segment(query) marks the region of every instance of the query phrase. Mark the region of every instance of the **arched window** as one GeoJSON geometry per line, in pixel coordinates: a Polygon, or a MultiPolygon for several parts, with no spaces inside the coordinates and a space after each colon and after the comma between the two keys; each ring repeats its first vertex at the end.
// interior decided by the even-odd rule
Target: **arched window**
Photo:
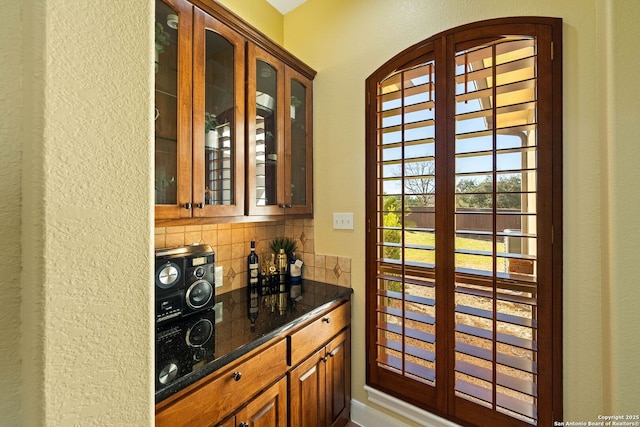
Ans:
{"type": "Polygon", "coordinates": [[[367,244],[367,385],[454,421],[481,426],[551,425],[562,416],[562,21],[556,18],[518,17],[472,23],[437,35],[408,48],[384,64],[367,79],[367,244]]]}

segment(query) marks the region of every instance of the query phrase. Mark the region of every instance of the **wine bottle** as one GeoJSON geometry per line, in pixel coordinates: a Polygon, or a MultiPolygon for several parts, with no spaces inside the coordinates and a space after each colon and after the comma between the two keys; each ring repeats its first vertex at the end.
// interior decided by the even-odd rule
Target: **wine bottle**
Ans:
{"type": "Polygon", "coordinates": [[[255,251],[255,241],[251,241],[251,251],[247,258],[248,266],[248,284],[247,288],[248,296],[248,316],[251,322],[252,331],[253,330],[255,322],[258,316],[259,304],[259,258],[255,251]]]}
{"type": "Polygon", "coordinates": [[[257,289],[259,282],[259,258],[255,250],[255,241],[251,241],[251,249],[247,259],[248,261],[248,287],[250,288],[254,287],[257,289]]]}

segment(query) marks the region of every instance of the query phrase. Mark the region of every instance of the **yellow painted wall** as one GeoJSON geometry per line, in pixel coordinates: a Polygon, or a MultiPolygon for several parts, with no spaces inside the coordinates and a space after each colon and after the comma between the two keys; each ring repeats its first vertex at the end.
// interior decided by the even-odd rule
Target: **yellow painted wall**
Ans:
{"type": "Polygon", "coordinates": [[[478,20],[503,16],[530,15],[561,17],[564,22],[564,297],[564,375],[566,420],[597,420],[597,415],[612,413],[638,413],[637,386],[640,382],[640,335],[635,331],[640,325],[640,287],[636,282],[640,203],[634,183],[640,182],[636,161],[640,148],[634,136],[638,128],[638,84],[625,84],[638,70],[637,42],[640,32],[636,24],[640,15],[637,2],[621,0],[512,1],[496,0],[407,0],[400,2],[381,0],[311,0],[285,16],[285,47],[318,71],[314,84],[314,172],[316,244],[317,251],[352,257],[352,285],[354,289],[353,332],[353,397],[366,404],[368,398],[362,388],[365,382],[364,291],[364,131],[364,80],[379,66],[401,50],[440,31],[478,20]],[[355,231],[332,230],[331,212],[355,212],[355,231]]]}
{"type": "MultiPolygon", "coordinates": [[[[153,425],[153,341],[151,332],[153,220],[151,184],[152,168],[152,54],[153,2],[118,1],[93,3],[59,0],[25,0],[5,9],[0,45],[3,72],[0,83],[0,142],[3,153],[0,160],[0,268],[3,277],[0,296],[0,425],[153,425]]],[[[265,1],[242,0],[225,2],[277,42],[282,43],[282,16],[265,1]]]]}
{"type": "Polygon", "coordinates": [[[604,358],[608,368],[603,370],[605,386],[605,405],[614,413],[639,413],[638,385],[640,381],[640,335],[637,330],[640,323],[640,288],[637,282],[637,273],[640,225],[640,198],[637,185],[640,181],[640,172],[636,160],[640,155],[640,146],[636,140],[640,123],[639,90],[636,84],[628,84],[631,77],[637,74],[640,63],[637,53],[637,43],[640,33],[637,24],[640,14],[640,3],[618,0],[606,2],[599,5],[600,24],[605,34],[599,46],[606,54],[604,60],[607,66],[600,76],[606,83],[600,87],[603,99],[602,118],[598,136],[602,142],[603,176],[602,206],[604,222],[603,293],[603,311],[605,316],[603,335],[607,338],[603,344],[604,358]]]}
{"type": "Polygon", "coordinates": [[[20,310],[21,234],[20,230],[21,214],[21,146],[20,142],[22,109],[22,83],[20,79],[22,64],[21,46],[23,37],[20,27],[22,8],[18,7],[4,8],[3,16],[6,23],[0,27],[0,61],[3,70],[0,79],[0,162],[0,199],[7,202],[0,203],[0,268],[3,277],[0,286],[0,372],[0,425],[19,425],[20,395],[21,382],[20,367],[20,310]]]}
{"type": "Polygon", "coordinates": [[[120,1],[91,3],[65,0],[26,0],[5,8],[0,49],[3,66],[0,102],[2,145],[0,187],[0,269],[3,273],[0,288],[0,396],[0,426],[153,425],[151,280],[152,244],[151,174],[152,166],[152,3],[120,1]]]}
{"type": "MultiPolygon", "coordinates": [[[[152,2],[90,2],[59,0],[25,0],[6,10],[1,36],[0,129],[0,265],[3,281],[0,291],[0,425],[152,425],[153,403],[151,316],[152,176],[152,2]]],[[[564,18],[565,224],[565,419],[592,419],[599,414],[637,412],[637,385],[640,381],[639,309],[640,287],[635,283],[639,235],[636,159],[640,150],[635,138],[638,121],[638,85],[625,85],[637,71],[638,2],[623,0],[508,1],[504,0],[403,0],[311,0],[280,20],[251,0],[224,2],[318,71],[315,83],[315,202],[316,252],[352,257],[352,281],[354,289],[353,340],[353,396],[364,403],[364,226],[364,79],[399,50],[442,30],[482,18],[531,14],[556,16],[564,18]],[[331,212],[355,212],[355,231],[334,231],[331,227],[331,212]]]]}
{"type": "Polygon", "coordinates": [[[283,16],[272,6],[265,0],[215,0],[219,3],[223,5],[230,10],[258,29],[274,41],[282,45],[283,43],[283,16]]]}

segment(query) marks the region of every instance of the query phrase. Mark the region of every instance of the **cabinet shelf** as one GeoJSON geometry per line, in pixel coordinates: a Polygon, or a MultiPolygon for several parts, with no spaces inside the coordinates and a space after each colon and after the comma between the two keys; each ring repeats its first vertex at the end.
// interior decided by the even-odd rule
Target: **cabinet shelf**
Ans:
{"type": "Polygon", "coordinates": [[[167,91],[157,88],[155,90],[157,96],[158,94],[170,97],[175,99],[177,98],[177,94],[167,92],[167,91]]]}

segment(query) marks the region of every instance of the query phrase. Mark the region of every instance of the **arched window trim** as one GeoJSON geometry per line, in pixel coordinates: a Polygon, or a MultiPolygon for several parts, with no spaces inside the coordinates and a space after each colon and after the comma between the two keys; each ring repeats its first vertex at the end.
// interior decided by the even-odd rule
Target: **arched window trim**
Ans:
{"type": "MultiPolygon", "coordinates": [[[[366,168],[367,196],[366,289],[367,385],[464,425],[551,425],[554,420],[562,420],[562,23],[558,18],[534,17],[509,17],[476,22],[445,31],[407,48],[382,65],[366,80],[366,135],[367,153],[366,168]],[[534,419],[527,422],[456,396],[455,324],[456,306],[452,271],[455,267],[455,242],[450,231],[455,230],[455,186],[453,180],[455,165],[455,149],[452,145],[456,133],[455,110],[455,85],[450,83],[455,67],[453,60],[456,52],[496,40],[503,35],[535,36],[537,44],[537,129],[538,193],[536,197],[539,234],[536,238],[538,285],[536,293],[537,351],[534,356],[537,366],[537,396],[534,419]],[[401,262],[403,271],[445,284],[435,288],[434,328],[436,337],[435,387],[379,367],[377,342],[380,316],[378,287],[380,260],[380,247],[385,244],[380,232],[381,169],[378,129],[380,125],[377,108],[378,84],[393,74],[422,64],[427,61],[435,62],[435,145],[437,152],[435,163],[435,176],[448,178],[436,180],[435,230],[446,230],[435,234],[436,255],[440,268],[426,270],[401,262]]],[[[399,247],[406,245],[403,236],[399,247]]]]}

